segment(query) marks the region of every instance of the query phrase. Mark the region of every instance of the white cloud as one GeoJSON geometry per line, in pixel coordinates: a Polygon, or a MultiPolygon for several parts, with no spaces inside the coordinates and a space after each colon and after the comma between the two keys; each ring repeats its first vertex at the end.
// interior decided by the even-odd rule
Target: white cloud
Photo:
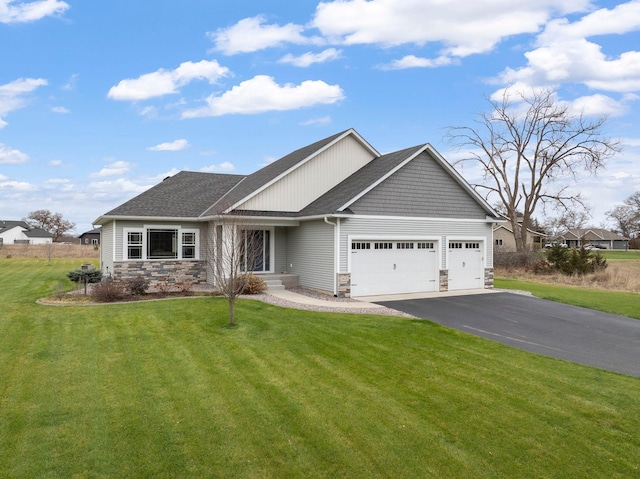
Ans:
{"type": "Polygon", "coordinates": [[[55,167],[64,165],[62,164],[64,163],[60,160],[52,160],[49,162],[49,166],[53,166],[55,167]]]}
{"type": "Polygon", "coordinates": [[[218,165],[212,165],[205,167],[201,168],[202,173],[203,172],[230,172],[235,170],[235,166],[232,163],[228,162],[224,162],[218,165]]]}
{"type": "Polygon", "coordinates": [[[434,68],[449,65],[456,62],[453,58],[446,56],[441,56],[434,59],[425,58],[421,58],[414,55],[408,55],[398,60],[396,60],[387,65],[381,66],[381,69],[388,70],[395,70],[413,68],[434,68]]]}
{"type": "Polygon", "coordinates": [[[208,32],[207,36],[215,43],[214,49],[228,55],[251,52],[288,43],[299,44],[306,44],[316,41],[302,36],[303,26],[290,23],[283,26],[271,24],[265,24],[266,20],[264,16],[259,15],[254,17],[242,19],[232,27],[219,29],[214,32],[208,32]]]}
{"type": "Polygon", "coordinates": [[[26,78],[22,78],[0,86],[0,129],[8,124],[1,117],[10,112],[24,107],[26,103],[25,95],[32,92],[41,86],[47,85],[47,80],[43,79],[26,78]]]}
{"type": "Polygon", "coordinates": [[[229,68],[220,66],[216,60],[209,61],[203,60],[199,62],[184,62],[177,68],[173,70],[160,69],[155,72],[144,74],[135,79],[124,79],[110,89],[107,96],[114,100],[138,101],[166,95],[178,93],[179,88],[185,86],[194,80],[206,80],[211,84],[230,74],[229,68]]]}
{"type": "Polygon", "coordinates": [[[523,0],[516,2],[509,0],[495,0],[491,2],[469,2],[465,0],[358,0],[348,1],[338,0],[318,4],[312,24],[331,42],[345,45],[375,44],[387,47],[408,44],[423,46],[429,43],[440,43],[443,47],[442,55],[462,57],[473,54],[487,52],[506,37],[524,33],[536,33],[555,14],[573,13],[587,10],[590,6],[590,0],[523,0]]]}
{"type": "Polygon", "coordinates": [[[327,125],[331,123],[331,119],[329,116],[327,116],[322,117],[308,120],[301,123],[303,126],[320,125],[327,125]]]}
{"type": "Polygon", "coordinates": [[[524,54],[528,61],[526,66],[516,69],[506,69],[500,76],[500,80],[507,83],[521,82],[533,85],[555,85],[565,82],[581,83],[591,88],[615,92],[632,92],[640,90],[640,52],[631,49],[616,56],[605,53],[602,46],[587,39],[601,35],[619,35],[640,30],[640,2],[632,1],[609,9],[601,9],[586,15],[574,23],[570,23],[567,19],[559,19],[551,21],[537,39],[536,44],[537,48],[524,54]]]}
{"type": "Polygon", "coordinates": [[[29,159],[28,155],[16,149],[10,147],[1,143],[0,144],[0,164],[19,164],[27,162],[29,159]]]}
{"type": "Polygon", "coordinates": [[[56,106],[51,109],[54,113],[66,114],[70,113],[70,110],[65,107],[61,106],[56,106]]]}
{"type": "Polygon", "coordinates": [[[100,177],[115,176],[124,174],[128,172],[131,168],[131,164],[127,162],[123,161],[116,161],[101,169],[99,172],[90,174],[91,177],[100,177]]]}
{"type": "Polygon", "coordinates": [[[147,181],[151,184],[156,184],[162,181],[168,177],[174,176],[176,174],[180,172],[181,171],[175,168],[172,168],[170,171],[162,173],[152,176],[144,177],[145,181],[147,181]]]}
{"type": "Polygon", "coordinates": [[[307,67],[316,63],[322,63],[335,60],[341,57],[341,51],[334,48],[328,48],[319,53],[314,53],[308,52],[298,56],[295,56],[291,54],[287,54],[279,60],[279,63],[291,64],[300,67],[307,67]]]}
{"type": "Polygon", "coordinates": [[[580,97],[570,102],[570,110],[576,114],[583,114],[586,116],[619,116],[625,114],[629,108],[623,103],[617,101],[605,95],[599,94],[594,95],[580,97]]]}
{"type": "Polygon", "coordinates": [[[75,186],[71,180],[67,178],[53,178],[45,181],[45,185],[49,186],[53,188],[59,192],[68,192],[73,191],[75,186]]]}
{"type": "Polygon", "coordinates": [[[179,151],[185,149],[190,145],[186,139],[179,139],[172,142],[161,143],[157,145],[152,147],[148,147],[147,150],[152,151],[179,151]]]}
{"type": "Polygon", "coordinates": [[[207,98],[207,106],[201,108],[183,111],[182,118],[217,116],[228,114],[255,114],[270,111],[277,111],[290,110],[322,104],[332,104],[344,99],[344,91],[337,85],[331,85],[319,80],[314,81],[310,80],[304,81],[300,85],[287,84],[280,86],[271,77],[264,75],[259,75],[251,79],[243,82],[219,96],[212,95],[207,98]]]}
{"type": "Polygon", "coordinates": [[[4,180],[0,180],[0,190],[12,190],[18,192],[28,192],[37,191],[38,187],[30,183],[17,181],[13,180],[9,180],[5,178],[4,180]]]}
{"type": "Polygon", "coordinates": [[[21,23],[35,21],[39,20],[45,17],[60,14],[67,10],[69,6],[66,2],[57,0],[40,0],[29,2],[17,2],[13,0],[0,0],[0,23],[21,23]]]}
{"type": "Polygon", "coordinates": [[[148,189],[151,185],[140,185],[128,179],[121,178],[111,181],[105,181],[89,182],[89,190],[101,197],[111,197],[118,196],[122,193],[136,195],[148,189]]]}
{"type": "Polygon", "coordinates": [[[73,90],[75,89],[78,77],[78,74],[72,74],[67,82],[62,88],[64,90],[73,90]]]}

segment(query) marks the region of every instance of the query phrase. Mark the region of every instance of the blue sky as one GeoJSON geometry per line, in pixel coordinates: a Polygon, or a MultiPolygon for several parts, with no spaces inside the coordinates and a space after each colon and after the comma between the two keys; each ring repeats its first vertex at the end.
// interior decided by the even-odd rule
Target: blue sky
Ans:
{"type": "MultiPolygon", "coordinates": [[[[623,149],[596,178],[581,174],[577,188],[593,209],[592,227],[605,224],[605,213],[640,187],[640,1],[534,0],[488,0],[471,3],[464,0],[346,0],[321,2],[209,0],[153,1],[0,0],[0,219],[17,220],[40,208],[55,211],[77,224],[76,233],[87,231],[94,219],[179,170],[247,174],[300,147],[352,126],[381,153],[429,142],[451,162],[461,156],[444,139],[446,127],[471,125],[478,114],[488,108],[487,100],[508,85],[556,89],[559,101],[590,115],[608,115],[606,134],[621,140],[623,149]]],[[[466,165],[462,172],[469,182],[480,181],[479,171],[466,165]]]]}

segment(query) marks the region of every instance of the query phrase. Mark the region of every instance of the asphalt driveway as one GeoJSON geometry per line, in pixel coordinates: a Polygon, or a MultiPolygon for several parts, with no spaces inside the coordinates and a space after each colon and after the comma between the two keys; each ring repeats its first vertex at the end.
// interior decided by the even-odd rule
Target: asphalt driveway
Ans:
{"type": "Polygon", "coordinates": [[[523,350],[625,374],[640,377],[640,320],[615,315],[512,293],[486,294],[375,302],[382,305],[453,328],[506,344],[523,350]]]}

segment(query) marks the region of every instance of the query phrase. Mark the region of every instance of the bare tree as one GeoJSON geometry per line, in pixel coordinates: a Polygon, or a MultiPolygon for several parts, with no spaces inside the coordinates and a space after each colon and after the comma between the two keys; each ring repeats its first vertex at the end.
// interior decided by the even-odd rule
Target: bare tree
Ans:
{"type": "Polygon", "coordinates": [[[53,241],[55,242],[67,232],[73,229],[76,225],[68,220],[64,220],[60,213],[53,213],[48,210],[38,210],[31,212],[25,220],[30,226],[44,229],[53,235],[53,241]]]}
{"type": "Polygon", "coordinates": [[[539,205],[567,210],[585,206],[579,194],[571,191],[568,179],[576,179],[582,171],[594,174],[619,150],[619,142],[602,136],[602,129],[606,121],[604,117],[591,121],[583,115],[572,114],[568,106],[557,102],[555,92],[550,90],[536,91],[526,94],[507,87],[500,101],[489,100],[491,111],[480,114],[475,127],[449,127],[447,136],[451,142],[460,148],[471,147],[470,156],[460,162],[472,161],[482,166],[485,182],[474,186],[485,191],[487,199],[491,196],[496,196],[504,207],[514,232],[517,251],[524,251],[528,249],[526,229],[530,228],[533,215],[539,205]],[[519,210],[522,214],[520,224],[517,214],[519,210]]]}
{"type": "Polygon", "coordinates": [[[230,325],[235,325],[235,302],[245,289],[247,275],[255,270],[256,264],[261,261],[264,242],[264,238],[259,235],[264,231],[251,229],[242,217],[229,215],[221,218],[213,223],[213,231],[209,231],[209,268],[213,275],[216,287],[227,300],[229,307],[229,315],[230,325]]]}
{"type": "Polygon", "coordinates": [[[606,213],[608,217],[614,221],[616,229],[623,235],[629,238],[632,238],[640,233],[640,191],[634,193],[624,200],[623,205],[619,205],[606,213]]]}
{"type": "Polygon", "coordinates": [[[545,228],[555,236],[563,233],[568,230],[577,229],[583,229],[591,217],[586,211],[573,209],[568,209],[558,216],[550,219],[547,222],[545,228]]]}

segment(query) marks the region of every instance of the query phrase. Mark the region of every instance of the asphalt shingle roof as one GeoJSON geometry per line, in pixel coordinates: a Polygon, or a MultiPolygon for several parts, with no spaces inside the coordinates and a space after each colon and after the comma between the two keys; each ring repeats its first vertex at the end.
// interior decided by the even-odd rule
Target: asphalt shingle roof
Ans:
{"type": "Polygon", "coordinates": [[[231,189],[246,177],[239,175],[205,173],[182,171],[166,179],[161,183],[153,187],[105,214],[105,216],[168,217],[175,217],[196,218],[213,205],[231,189]]]}

